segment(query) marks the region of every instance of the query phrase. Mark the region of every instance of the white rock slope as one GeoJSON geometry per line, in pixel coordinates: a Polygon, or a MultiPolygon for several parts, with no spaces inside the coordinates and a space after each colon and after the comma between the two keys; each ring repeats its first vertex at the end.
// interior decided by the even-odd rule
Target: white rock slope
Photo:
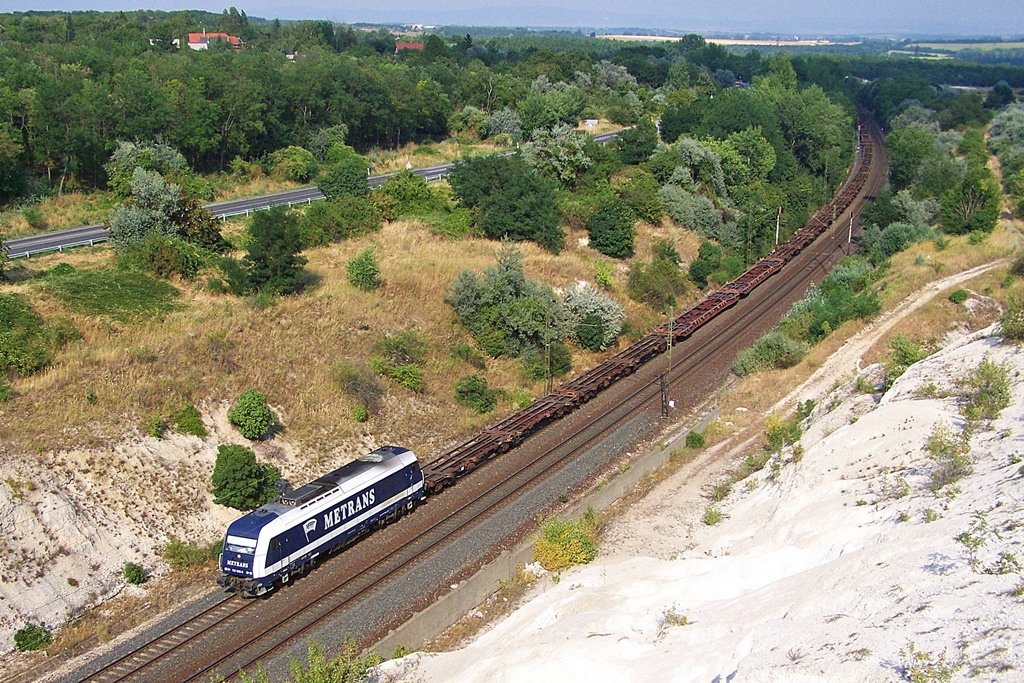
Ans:
{"type": "MultiPolygon", "coordinates": [[[[1023,549],[1024,353],[999,341],[990,328],[965,339],[911,368],[877,404],[845,386],[822,398],[804,433],[802,460],[783,453],[777,474],[770,466],[738,486],[722,507],[727,519],[713,528],[699,523],[699,511],[685,511],[690,523],[666,523],[641,515],[620,520],[609,532],[609,539],[635,537],[629,526],[643,525],[650,556],[622,557],[621,546],[635,556],[635,544],[613,541],[594,564],[565,573],[560,581],[461,651],[435,655],[418,653],[382,666],[381,680],[522,682],[545,681],[892,681],[908,675],[912,666],[922,675],[978,676],[975,680],[1024,680],[1024,604],[1023,549]],[[923,448],[938,421],[958,432],[963,426],[952,381],[974,369],[985,355],[1010,367],[1013,401],[998,420],[977,429],[970,441],[974,472],[958,482],[959,495],[937,495],[928,488],[935,465],[923,448]],[[967,546],[973,538],[980,542],[973,566],[967,546]]],[[[684,472],[661,485],[653,494],[662,508],[683,508],[684,472]]]]}

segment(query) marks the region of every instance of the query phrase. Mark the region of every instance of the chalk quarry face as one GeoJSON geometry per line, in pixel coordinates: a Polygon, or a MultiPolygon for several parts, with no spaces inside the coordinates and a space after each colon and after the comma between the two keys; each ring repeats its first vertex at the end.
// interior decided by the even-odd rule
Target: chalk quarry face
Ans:
{"type": "Polygon", "coordinates": [[[705,681],[715,679],[885,681],[922,671],[986,674],[1024,669],[1024,648],[1020,648],[1024,610],[1020,564],[1024,561],[1021,493],[1024,440],[1019,416],[1024,413],[1024,353],[992,336],[992,328],[965,338],[911,368],[881,400],[855,391],[853,381],[828,395],[813,396],[818,405],[805,427],[799,462],[790,448],[744,482],[720,505],[726,519],[712,528],[699,521],[707,500],[694,496],[692,471],[685,467],[609,528],[597,562],[562,573],[560,580],[462,651],[415,655],[382,665],[383,680],[419,681],[536,680],[644,680],[705,681]],[[963,429],[953,378],[966,376],[985,357],[1010,368],[1013,402],[994,422],[976,427],[970,441],[973,472],[945,490],[931,491],[934,462],[924,449],[937,424],[963,429]],[[985,540],[973,554],[963,542],[964,534],[985,540]]]}
{"type": "MultiPolygon", "coordinates": [[[[211,543],[219,538],[238,512],[212,504],[209,486],[218,444],[240,440],[226,420],[227,405],[203,406],[210,437],[203,439],[171,433],[164,439],[137,436],[111,449],[79,450],[5,458],[0,464],[0,640],[0,653],[13,649],[13,633],[29,621],[57,627],[85,609],[123,591],[144,592],[143,588],[126,585],[122,571],[126,562],[138,563],[157,576],[168,570],[159,554],[171,535],[198,543],[211,543]]],[[[261,455],[290,472],[303,473],[287,444],[257,445],[261,455]]]]}

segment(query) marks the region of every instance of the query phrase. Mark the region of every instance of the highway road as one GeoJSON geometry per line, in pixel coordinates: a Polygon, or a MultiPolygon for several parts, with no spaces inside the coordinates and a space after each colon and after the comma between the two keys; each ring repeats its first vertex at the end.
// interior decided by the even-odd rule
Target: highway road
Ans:
{"type": "MultiPolygon", "coordinates": [[[[109,231],[101,225],[90,225],[82,227],[51,232],[39,235],[9,240],[7,244],[9,258],[27,257],[36,254],[101,243],[109,239],[109,231]]],[[[269,209],[275,206],[305,204],[326,198],[315,185],[261,196],[214,203],[204,206],[217,218],[246,215],[254,211],[269,209]]],[[[433,181],[445,176],[454,165],[454,161],[431,166],[411,169],[413,174],[433,181]]],[[[368,186],[375,189],[397,173],[391,172],[369,176],[368,186]]],[[[594,135],[595,142],[604,143],[617,136],[617,132],[594,135]]],[[[514,153],[510,151],[502,154],[514,153]]]]}

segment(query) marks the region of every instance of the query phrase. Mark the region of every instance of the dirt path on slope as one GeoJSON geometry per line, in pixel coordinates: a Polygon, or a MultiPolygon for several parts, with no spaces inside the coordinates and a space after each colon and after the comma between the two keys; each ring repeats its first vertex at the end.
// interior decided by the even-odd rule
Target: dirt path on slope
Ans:
{"type": "Polygon", "coordinates": [[[882,314],[848,340],[826,360],[824,364],[799,386],[775,404],[769,412],[778,411],[793,404],[801,397],[822,395],[836,383],[860,371],[862,358],[871,348],[897,324],[929,302],[945,290],[975,278],[996,268],[1008,264],[1010,259],[1001,259],[945,277],[930,283],[912,296],[905,299],[894,308],[882,314]]]}

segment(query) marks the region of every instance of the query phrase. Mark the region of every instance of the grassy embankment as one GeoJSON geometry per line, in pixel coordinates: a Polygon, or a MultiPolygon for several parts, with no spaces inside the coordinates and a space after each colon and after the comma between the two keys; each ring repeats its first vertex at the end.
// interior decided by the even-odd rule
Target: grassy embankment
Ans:
{"type": "MultiPolygon", "coordinates": [[[[281,417],[286,435],[313,459],[369,432],[375,441],[407,444],[430,458],[449,442],[515,408],[508,400],[499,404],[497,413],[481,416],[454,403],[453,385],[474,368],[451,357],[452,346],[470,339],[442,298],[449,284],[465,268],[481,271],[493,263],[497,243],[486,240],[444,241],[417,223],[396,222],[365,238],[307,250],[309,283],[300,295],[279,298],[270,308],[258,308],[256,301],[209,293],[202,282],[174,281],[178,294],[165,312],[156,300],[147,315],[133,316],[108,309],[120,298],[69,288],[44,274],[58,262],[68,262],[80,270],[112,268],[115,256],[103,247],[18,261],[10,283],[0,286],[0,291],[22,293],[44,319],[66,318],[84,337],[59,352],[49,370],[12,382],[18,396],[0,409],[5,415],[0,440],[17,453],[115,443],[145,423],[147,417],[183,400],[195,404],[233,400],[245,389],[256,388],[265,393],[281,417]],[[354,403],[333,381],[338,361],[365,362],[380,336],[410,328],[426,340],[425,391],[417,394],[381,380],[389,391],[381,409],[364,425],[349,417],[354,403]],[[346,282],[346,262],[369,244],[375,245],[385,285],[375,292],[361,292],[346,282]]],[[[583,233],[568,236],[564,252],[555,256],[530,244],[522,245],[527,276],[560,288],[594,278],[595,251],[579,243],[583,233]]],[[[628,267],[616,264],[612,295],[626,308],[634,329],[647,330],[659,317],[625,297],[628,267]]],[[[518,362],[490,358],[485,373],[491,386],[512,390],[523,386],[518,362]]],[[[654,239],[669,237],[670,225],[642,228],[636,252],[647,259],[654,239]]],[[[575,350],[575,367],[581,371],[603,356],[575,350]]],[[[679,247],[687,261],[696,255],[697,238],[685,236],[679,247]]],[[[535,396],[543,391],[543,382],[524,387],[535,396]]],[[[125,291],[126,299],[139,294],[125,291]]]]}

